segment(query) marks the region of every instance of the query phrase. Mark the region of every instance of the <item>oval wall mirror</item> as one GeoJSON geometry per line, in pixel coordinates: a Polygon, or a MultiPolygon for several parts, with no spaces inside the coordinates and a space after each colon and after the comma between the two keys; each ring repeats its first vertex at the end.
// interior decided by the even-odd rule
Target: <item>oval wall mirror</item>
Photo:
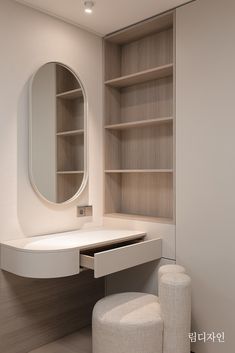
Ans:
{"type": "Polygon", "coordinates": [[[86,101],[84,90],[81,82],[72,70],[63,64],[52,62],[44,65],[35,73],[31,81],[30,98],[30,105],[31,109],[30,120],[30,167],[29,165],[31,182],[36,192],[44,199],[52,203],[67,203],[72,201],[81,193],[85,186],[87,178],[87,143],[86,138],[87,134],[86,101]]]}

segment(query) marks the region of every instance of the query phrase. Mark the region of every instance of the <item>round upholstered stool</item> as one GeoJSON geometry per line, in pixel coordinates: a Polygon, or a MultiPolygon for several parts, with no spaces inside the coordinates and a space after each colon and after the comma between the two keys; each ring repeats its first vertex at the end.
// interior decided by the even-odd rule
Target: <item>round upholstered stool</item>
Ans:
{"type": "Polygon", "coordinates": [[[174,264],[168,264],[160,267],[158,271],[158,284],[160,283],[160,279],[162,275],[170,273],[186,273],[186,269],[183,266],[174,264]]]}
{"type": "Polygon", "coordinates": [[[190,341],[188,335],[190,331],[191,317],[191,280],[189,276],[184,273],[166,273],[160,277],[159,290],[159,298],[161,305],[161,313],[164,323],[163,346],[163,353],[190,353],[190,341]]]}
{"type": "Polygon", "coordinates": [[[96,304],[93,311],[92,328],[93,353],[162,353],[162,348],[163,322],[160,313],[160,305],[156,296],[143,293],[122,293],[109,296],[102,299],[96,304]]]}

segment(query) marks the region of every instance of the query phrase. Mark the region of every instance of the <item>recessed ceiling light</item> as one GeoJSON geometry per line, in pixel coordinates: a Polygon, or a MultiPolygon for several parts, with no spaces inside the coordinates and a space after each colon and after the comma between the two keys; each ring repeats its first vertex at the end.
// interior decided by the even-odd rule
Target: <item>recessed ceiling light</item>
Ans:
{"type": "Polygon", "coordinates": [[[91,14],[93,11],[94,3],[95,2],[91,0],[88,0],[84,1],[85,10],[84,10],[86,13],[91,14]]]}

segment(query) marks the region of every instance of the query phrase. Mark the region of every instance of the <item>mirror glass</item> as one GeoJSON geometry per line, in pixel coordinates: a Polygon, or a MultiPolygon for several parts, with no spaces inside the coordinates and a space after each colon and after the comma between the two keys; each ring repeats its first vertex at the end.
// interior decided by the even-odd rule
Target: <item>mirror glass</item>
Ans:
{"type": "Polygon", "coordinates": [[[70,69],[64,65],[59,63],[47,63],[36,72],[32,80],[31,87],[31,96],[30,103],[31,107],[30,126],[30,175],[32,184],[35,190],[46,200],[53,203],[63,203],[74,200],[84,188],[86,181],[86,115],[84,91],[81,83],[77,76],[70,69]]]}

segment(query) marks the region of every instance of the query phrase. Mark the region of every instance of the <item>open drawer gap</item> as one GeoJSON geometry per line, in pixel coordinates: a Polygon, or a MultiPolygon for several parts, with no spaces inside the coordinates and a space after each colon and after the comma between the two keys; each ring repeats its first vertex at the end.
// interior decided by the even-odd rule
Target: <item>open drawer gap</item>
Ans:
{"type": "Polygon", "coordinates": [[[99,246],[94,248],[81,251],[82,256],[83,255],[94,256],[94,254],[105,251],[113,249],[115,249],[130,245],[138,243],[143,241],[145,236],[141,236],[143,237],[137,239],[115,243],[103,246],[99,246]]]}

